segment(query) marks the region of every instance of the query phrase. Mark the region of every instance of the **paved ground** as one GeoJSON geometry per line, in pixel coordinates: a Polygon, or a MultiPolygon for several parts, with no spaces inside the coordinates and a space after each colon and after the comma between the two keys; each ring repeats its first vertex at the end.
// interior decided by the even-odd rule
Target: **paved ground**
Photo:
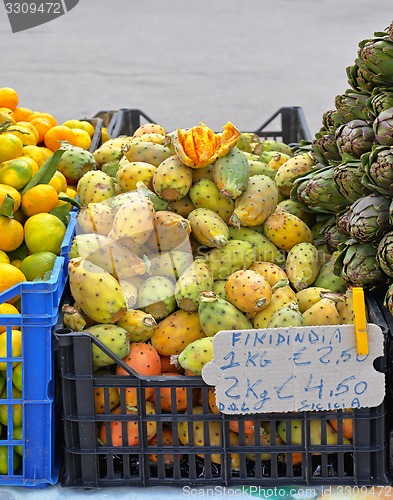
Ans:
{"type": "MultiPolygon", "coordinates": [[[[393,17],[392,0],[249,0],[200,0],[193,2],[181,0],[132,0],[80,0],[79,4],[66,15],[52,22],[19,34],[12,34],[4,8],[0,4],[0,24],[1,58],[0,86],[12,86],[19,91],[22,106],[53,113],[59,120],[94,115],[98,110],[126,107],[140,108],[168,129],[192,126],[202,120],[216,130],[229,120],[243,130],[255,129],[280,106],[298,105],[304,108],[312,133],[320,128],[322,113],[333,106],[334,96],[347,88],[345,68],[354,62],[359,41],[386,27],[393,17]]],[[[179,490],[167,489],[153,490],[129,489],[82,492],[54,487],[42,493],[18,489],[0,488],[0,500],[46,498],[109,498],[115,495],[119,498],[129,499],[161,497],[176,499],[182,496],[179,490]]]]}

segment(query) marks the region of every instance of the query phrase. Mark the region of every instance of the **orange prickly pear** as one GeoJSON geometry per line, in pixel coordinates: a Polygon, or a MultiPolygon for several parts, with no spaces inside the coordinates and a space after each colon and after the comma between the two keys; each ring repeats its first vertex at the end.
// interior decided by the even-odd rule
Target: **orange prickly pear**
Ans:
{"type": "Polygon", "coordinates": [[[276,311],[292,302],[296,303],[296,295],[292,288],[289,285],[289,281],[285,279],[281,280],[272,287],[272,295],[271,300],[268,306],[257,313],[254,318],[253,321],[254,328],[267,328],[270,320],[273,315],[276,311]]]}
{"type": "Polygon", "coordinates": [[[272,287],[281,280],[287,280],[287,275],[283,269],[276,264],[269,261],[270,262],[256,260],[250,267],[249,270],[253,270],[256,271],[266,279],[271,287],[272,287]]]}
{"type": "Polygon", "coordinates": [[[226,281],[225,290],[226,299],[241,311],[245,313],[250,313],[257,312],[268,306],[271,300],[272,295],[271,288],[267,280],[260,274],[256,271],[248,269],[236,271],[229,276],[226,281]]]}

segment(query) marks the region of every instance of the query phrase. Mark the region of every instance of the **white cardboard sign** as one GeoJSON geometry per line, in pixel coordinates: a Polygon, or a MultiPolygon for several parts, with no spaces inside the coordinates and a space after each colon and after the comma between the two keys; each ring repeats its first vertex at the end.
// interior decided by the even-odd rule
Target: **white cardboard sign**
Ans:
{"type": "Polygon", "coordinates": [[[369,355],[361,355],[357,354],[355,330],[353,325],[278,328],[228,331],[218,332],[213,339],[213,360],[205,365],[202,372],[202,377],[207,384],[216,386],[216,399],[219,410],[226,414],[315,411],[348,408],[373,407],[382,403],[385,396],[385,374],[376,371],[373,366],[374,359],[383,355],[383,333],[378,325],[368,323],[368,335],[369,355]]]}

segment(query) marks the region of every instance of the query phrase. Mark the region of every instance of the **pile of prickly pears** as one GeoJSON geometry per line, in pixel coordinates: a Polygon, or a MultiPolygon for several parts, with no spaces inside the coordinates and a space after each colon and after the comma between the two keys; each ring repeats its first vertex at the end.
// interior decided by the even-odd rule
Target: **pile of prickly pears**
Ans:
{"type": "MultiPolygon", "coordinates": [[[[168,133],[159,124],[144,124],[131,136],[124,136],[106,141],[94,154],[99,169],[85,173],[78,182],[77,191],[83,207],[78,214],[76,235],[70,252],[69,281],[74,303],[65,307],[65,325],[76,331],[86,330],[96,337],[120,359],[139,374],[149,376],[176,372],[191,376],[199,376],[204,365],[212,359],[212,337],[221,330],[343,324],[353,322],[352,293],[346,282],[333,272],[336,255],[319,242],[320,223],[316,215],[289,197],[296,176],[315,169],[315,162],[310,154],[295,151],[286,144],[241,132],[229,122],[219,135],[204,125],[168,133]]],[[[96,371],[116,363],[115,359],[93,346],[93,366],[96,371]]],[[[127,390],[127,408],[137,406],[136,388],[127,390]]],[[[111,396],[111,410],[116,413],[120,394],[115,390],[111,396]]],[[[161,411],[172,411],[165,394],[161,402],[161,411]]],[[[179,394],[177,412],[185,409],[181,388],[179,394]]],[[[96,412],[102,408],[102,394],[96,394],[96,412]]],[[[114,423],[112,443],[116,442],[118,424],[114,423]]],[[[129,437],[129,445],[137,442],[137,431],[129,437]]],[[[154,401],[150,401],[147,413],[154,413],[154,401]]],[[[127,374],[119,364],[116,369],[118,374],[127,374]]],[[[105,442],[105,424],[100,438],[105,442]]],[[[196,414],[201,403],[195,402],[196,414]]]]}

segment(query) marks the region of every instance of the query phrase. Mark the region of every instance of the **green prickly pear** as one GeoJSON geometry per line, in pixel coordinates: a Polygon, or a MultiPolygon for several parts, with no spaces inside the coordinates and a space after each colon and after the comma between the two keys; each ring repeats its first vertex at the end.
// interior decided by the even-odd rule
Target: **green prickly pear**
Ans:
{"type": "Polygon", "coordinates": [[[282,142],[277,141],[270,139],[266,139],[261,142],[262,151],[268,151],[279,152],[287,155],[292,156],[292,148],[288,145],[282,142]]]}
{"type": "Polygon", "coordinates": [[[172,154],[169,148],[166,147],[161,144],[157,144],[152,142],[139,141],[136,137],[128,143],[123,149],[125,155],[129,162],[145,162],[153,165],[157,167],[166,159],[170,157],[172,154]]]}
{"type": "Polygon", "coordinates": [[[194,169],[192,169],[192,178],[193,184],[197,183],[198,181],[202,179],[206,179],[210,180],[214,182],[213,173],[213,165],[211,164],[205,167],[194,169]]]}
{"type": "Polygon", "coordinates": [[[227,224],[234,209],[235,205],[233,200],[222,195],[214,181],[208,179],[202,178],[190,188],[189,195],[195,207],[200,208],[204,208],[212,210],[218,214],[227,224]]]}
{"type": "Polygon", "coordinates": [[[177,155],[172,155],[159,164],[152,178],[152,183],[154,191],[163,199],[169,201],[176,201],[187,195],[192,184],[192,169],[183,164],[177,155]]]}
{"type": "Polygon", "coordinates": [[[116,193],[114,181],[109,175],[99,170],[90,170],[83,175],[79,180],[77,184],[77,192],[80,203],[83,205],[90,203],[99,203],[114,197],[116,193]]]}
{"type": "Polygon", "coordinates": [[[320,263],[317,249],[312,243],[306,242],[295,244],[288,253],[285,267],[287,275],[292,285],[297,292],[311,286],[317,278],[320,267],[320,263]]]}
{"type": "Polygon", "coordinates": [[[257,139],[256,134],[252,132],[241,132],[241,133],[236,143],[236,147],[242,151],[251,153],[252,151],[252,145],[257,139]]]}
{"type": "Polygon", "coordinates": [[[128,238],[141,245],[147,241],[154,229],[154,206],[151,200],[143,196],[135,196],[125,203],[117,210],[113,223],[113,227],[108,236],[114,239],[128,238]]]}
{"type": "Polygon", "coordinates": [[[342,294],[336,294],[329,292],[321,292],[321,300],[306,310],[303,314],[304,322],[305,326],[328,325],[336,325],[340,324],[340,316],[336,306],[336,303],[344,300],[342,294]]]}
{"type": "Polygon", "coordinates": [[[126,330],[129,334],[130,342],[145,342],[151,338],[157,325],[155,318],[150,314],[138,309],[129,309],[115,324],[126,330]]]}
{"type": "Polygon", "coordinates": [[[267,280],[260,274],[256,271],[252,270],[239,270],[231,274],[226,281],[225,290],[226,300],[232,304],[238,309],[244,313],[256,313],[269,305],[272,295],[271,288],[267,280]]]}
{"type": "Polygon", "coordinates": [[[155,192],[151,190],[141,181],[137,181],[136,184],[136,188],[140,196],[144,196],[150,199],[153,203],[154,207],[156,211],[163,210],[167,210],[168,206],[168,202],[167,201],[160,198],[155,192]]]}
{"type": "Polygon", "coordinates": [[[200,292],[211,291],[213,287],[213,277],[203,258],[200,257],[195,259],[193,263],[189,266],[179,278],[175,286],[175,298],[179,308],[188,311],[198,311],[199,297],[200,292]]]}
{"type": "Polygon", "coordinates": [[[216,280],[215,282],[214,280],[212,291],[219,297],[223,299],[227,300],[225,290],[226,280],[216,280]]]}
{"type": "Polygon", "coordinates": [[[236,228],[232,226],[229,226],[229,236],[230,240],[237,240],[248,241],[254,246],[256,254],[255,257],[257,261],[261,261],[270,262],[276,264],[284,264],[285,260],[285,257],[282,251],[277,248],[267,237],[252,228],[244,227],[236,228]]]}
{"type": "Polygon", "coordinates": [[[275,177],[275,181],[278,189],[282,195],[289,197],[292,187],[293,187],[294,177],[307,172],[311,170],[315,164],[314,160],[308,153],[305,153],[292,157],[279,167],[275,177]]]}
{"type": "MultiPolygon", "coordinates": [[[[111,324],[99,324],[89,327],[86,331],[92,334],[99,340],[118,357],[122,359],[130,353],[130,341],[128,332],[123,328],[117,325],[111,324]]],[[[92,344],[93,367],[98,368],[111,365],[116,363],[116,361],[105,353],[97,345],[92,344]]]]}
{"type": "Polygon", "coordinates": [[[241,195],[247,185],[250,174],[250,169],[248,161],[244,153],[235,146],[224,156],[216,160],[213,166],[213,179],[222,194],[230,198],[235,199],[241,195]]]}
{"type": "Polygon", "coordinates": [[[83,148],[69,145],[63,145],[60,149],[65,151],[61,157],[57,165],[57,170],[61,172],[66,178],[68,183],[76,183],[86,172],[97,169],[97,164],[93,154],[83,148]]]}
{"type": "Polygon", "coordinates": [[[278,201],[278,191],[274,181],[265,175],[256,175],[249,178],[247,185],[242,194],[235,200],[235,209],[230,219],[229,224],[236,227],[245,226],[256,226],[262,224],[275,211],[278,201]]]}
{"type": "Polygon", "coordinates": [[[287,251],[289,251],[295,244],[303,242],[313,242],[313,236],[309,227],[300,219],[296,216],[280,208],[277,208],[266,220],[264,224],[264,233],[267,238],[276,245],[277,248],[287,251]]]}
{"type": "Polygon", "coordinates": [[[150,183],[157,168],[153,165],[149,163],[139,161],[126,163],[119,167],[116,173],[116,181],[124,193],[125,192],[132,191],[137,189],[137,182],[141,181],[147,185],[150,183]]]}
{"type": "Polygon", "coordinates": [[[164,318],[173,312],[174,312],[177,306],[174,294],[175,289],[172,281],[161,276],[152,276],[145,281],[139,289],[138,294],[138,308],[152,315],[156,320],[164,318]]]}
{"type": "Polygon", "coordinates": [[[256,251],[254,246],[248,241],[236,240],[229,240],[224,247],[210,250],[205,256],[205,260],[212,273],[214,280],[221,279],[227,279],[232,273],[241,269],[248,269],[255,260],[256,251]]]}
{"type": "Polygon", "coordinates": [[[191,372],[196,375],[201,375],[204,366],[213,359],[213,337],[204,337],[206,338],[199,339],[189,344],[178,356],[178,362],[182,368],[191,372]]]}
{"type": "Polygon", "coordinates": [[[226,300],[222,299],[212,292],[202,292],[200,295],[198,311],[201,327],[207,336],[212,337],[218,332],[222,330],[229,330],[252,329],[252,325],[245,315],[232,304],[226,300]]]}
{"type": "Polygon", "coordinates": [[[225,246],[228,242],[228,235],[229,237],[228,227],[221,217],[217,213],[212,210],[204,208],[197,208],[189,214],[188,219],[191,225],[192,232],[195,238],[203,245],[210,247],[215,247],[219,248],[225,246]]]}
{"type": "Polygon", "coordinates": [[[339,252],[337,251],[332,254],[330,259],[324,264],[323,264],[315,281],[313,284],[315,286],[326,288],[332,292],[337,293],[343,293],[347,290],[348,285],[341,277],[334,274],[335,262],[339,252]]]}
{"type": "Polygon", "coordinates": [[[292,302],[287,305],[281,308],[274,312],[268,324],[267,328],[282,328],[304,326],[304,319],[296,303],[292,302]]]}
{"type": "Polygon", "coordinates": [[[126,301],[119,282],[110,274],[98,266],[80,257],[69,260],[69,281],[71,293],[76,302],[85,314],[93,320],[100,323],[115,323],[126,312],[127,308],[126,301]]]}
{"type": "Polygon", "coordinates": [[[258,160],[248,160],[250,168],[250,177],[256,175],[264,175],[272,179],[273,180],[275,179],[276,171],[271,167],[267,164],[258,160]]]}

